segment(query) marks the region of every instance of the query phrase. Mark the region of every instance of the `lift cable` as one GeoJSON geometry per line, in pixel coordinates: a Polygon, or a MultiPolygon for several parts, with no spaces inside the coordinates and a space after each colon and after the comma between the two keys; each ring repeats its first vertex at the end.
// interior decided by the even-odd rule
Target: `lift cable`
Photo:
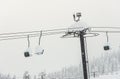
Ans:
{"type": "Polygon", "coordinates": [[[42,35],[42,31],[40,31],[39,40],[39,46],[40,44],[40,43],[42,35]]]}
{"type": "Polygon", "coordinates": [[[28,45],[28,49],[30,47],[30,43],[29,34],[27,37],[28,45]]]}
{"type": "MultiPolygon", "coordinates": [[[[22,32],[8,33],[4,33],[0,34],[0,41],[5,40],[11,40],[16,39],[27,38],[28,34],[30,38],[31,37],[38,37],[40,33],[40,31],[31,31],[27,32],[22,32]]],[[[106,32],[113,33],[120,33],[120,27],[89,27],[88,29],[90,30],[86,32],[86,36],[88,34],[95,34],[92,36],[96,36],[99,35],[99,32],[103,33],[101,32],[106,33],[106,32]],[[113,30],[108,30],[111,29],[113,30]]],[[[44,36],[53,35],[66,33],[70,31],[71,32],[78,32],[82,29],[84,28],[82,27],[76,27],[72,28],[63,28],[59,29],[45,30],[41,30],[42,32],[42,36],[44,36]]]]}
{"type": "Polygon", "coordinates": [[[106,32],[106,34],[107,44],[109,41],[108,32],[106,32]]]}

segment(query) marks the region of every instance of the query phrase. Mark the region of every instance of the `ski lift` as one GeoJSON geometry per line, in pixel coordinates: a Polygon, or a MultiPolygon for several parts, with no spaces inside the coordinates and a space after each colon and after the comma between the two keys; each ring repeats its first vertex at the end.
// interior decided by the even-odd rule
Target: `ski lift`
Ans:
{"type": "Polygon", "coordinates": [[[30,45],[29,34],[27,38],[28,42],[28,47],[24,53],[25,58],[26,57],[28,57],[32,56],[32,51],[30,47],[30,45]]]}
{"type": "Polygon", "coordinates": [[[40,42],[42,35],[42,31],[40,31],[39,42],[38,46],[36,46],[35,53],[35,54],[39,55],[43,54],[44,50],[42,47],[41,49],[40,42]]]}
{"type": "Polygon", "coordinates": [[[107,44],[104,46],[104,50],[110,50],[110,48],[109,44],[107,44]]]}
{"type": "Polygon", "coordinates": [[[109,40],[108,36],[108,32],[106,32],[107,43],[104,45],[104,49],[105,51],[110,50],[109,40]]]}

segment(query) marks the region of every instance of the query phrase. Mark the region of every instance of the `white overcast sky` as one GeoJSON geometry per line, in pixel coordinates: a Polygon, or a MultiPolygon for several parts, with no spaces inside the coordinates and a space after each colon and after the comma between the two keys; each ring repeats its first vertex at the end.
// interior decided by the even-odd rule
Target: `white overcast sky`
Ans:
{"type": "MultiPolygon", "coordinates": [[[[118,0],[0,0],[0,33],[13,32],[29,31],[33,31],[37,30],[37,31],[46,29],[63,28],[71,26],[74,23],[73,20],[72,14],[76,12],[82,12],[82,18],[80,18],[90,26],[97,26],[95,27],[102,26],[112,26],[110,27],[120,26],[120,1],[118,0]]],[[[40,56],[34,56],[30,58],[24,58],[23,53],[24,55],[24,51],[27,47],[27,41],[26,39],[22,39],[5,41],[1,41],[0,44],[0,72],[3,73],[19,74],[23,74],[24,71],[28,70],[33,73],[35,73],[46,70],[46,72],[49,72],[61,69],[63,67],[73,65],[78,65],[80,62],[80,50],[79,39],[63,39],[59,37],[62,35],[55,35],[51,36],[43,37],[41,41],[41,45],[45,50],[44,55],[40,56]]],[[[101,35],[101,36],[90,38],[87,39],[88,43],[88,51],[90,58],[98,56],[102,51],[102,46],[104,45],[105,41],[104,34],[101,35]]],[[[38,38],[32,38],[30,42],[31,42],[31,47],[34,53],[34,49],[38,42],[38,38]]],[[[116,41],[115,39],[113,40],[111,39],[112,43],[115,44],[119,44],[119,40],[116,41]]],[[[118,39],[119,38],[115,36],[120,36],[118,34],[113,37],[110,38],[114,38],[118,39]]]]}

